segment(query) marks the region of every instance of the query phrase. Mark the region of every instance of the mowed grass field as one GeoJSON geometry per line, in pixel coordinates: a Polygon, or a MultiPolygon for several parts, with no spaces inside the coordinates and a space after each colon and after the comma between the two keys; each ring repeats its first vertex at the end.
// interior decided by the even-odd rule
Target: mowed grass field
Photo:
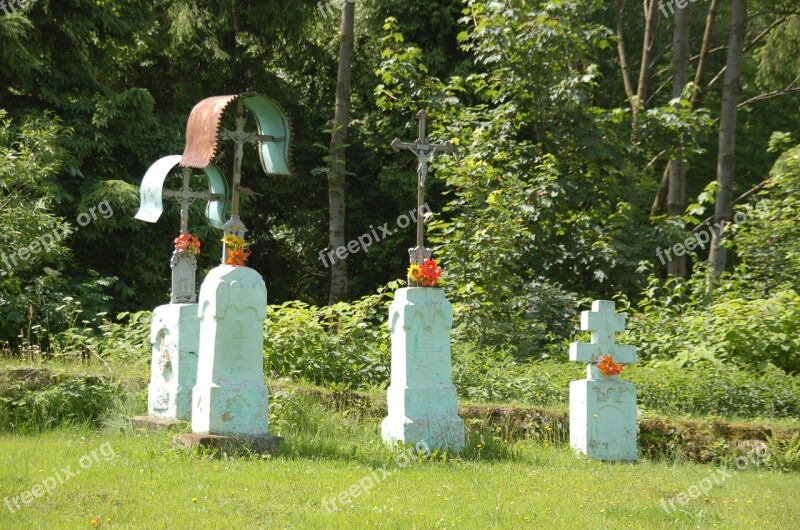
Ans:
{"type": "Polygon", "coordinates": [[[0,497],[11,499],[28,491],[30,504],[11,512],[5,502],[0,511],[0,528],[210,528],[410,528],[425,529],[448,528],[592,528],[800,528],[800,473],[781,473],[753,465],[724,477],[719,466],[643,460],[633,464],[602,463],[576,457],[565,445],[544,445],[533,440],[508,442],[505,447],[484,447],[471,438],[469,456],[410,459],[406,448],[383,449],[377,425],[366,424],[348,439],[334,437],[323,425],[350,419],[331,417],[312,433],[311,426],[287,435],[282,451],[272,457],[217,458],[172,447],[170,433],[140,434],[127,430],[112,432],[70,427],[31,436],[9,435],[0,436],[0,497]],[[667,514],[661,503],[716,475],[719,484],[675,511],[667,514]],[[51,493],[34,488],[37,484],[50,484],[51,493]]]}

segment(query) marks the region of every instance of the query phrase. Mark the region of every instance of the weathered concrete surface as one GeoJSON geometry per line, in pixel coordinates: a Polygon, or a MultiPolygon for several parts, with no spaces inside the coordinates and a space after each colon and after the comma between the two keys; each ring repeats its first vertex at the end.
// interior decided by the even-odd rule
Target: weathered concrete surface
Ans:
{"type": "Polygon", "coordinates": [[[242,266],[221,265],[212,270],[202,284],[199,300],[200,334],[200,349],[197,381],[193,395],[192,432],[232,436],[263,436],[268,434],[268,391],[263,381],[263,323],[266,317],[267,291],[262,277],[253,269],[242,266]]]}
{"type": "Polygon", "coordinates": [[[392,340],[391,383],[387,391],[388,414],[382,423],[382,437],[386,443],[416,443],[424,441],[430,448],[446,448],[450,450],[460,450],[464,445],[465,432],[463,420],[458,416],[458,404],[456,390],[452,380],[450,333],[453,319],[452,308],[441,289],[413,287],[398,290],[390,307],[389,322],[392,340]]]}
{"type": "Polygon", "coordinates": [[[197,304],[170,304],[157,307],[153,313],[150,338],[152,347],[151,376],[148,392],[148,412],[150,416],[190,421],[192,412],[192,392],[196,382],[200,331],[197,304]]]}

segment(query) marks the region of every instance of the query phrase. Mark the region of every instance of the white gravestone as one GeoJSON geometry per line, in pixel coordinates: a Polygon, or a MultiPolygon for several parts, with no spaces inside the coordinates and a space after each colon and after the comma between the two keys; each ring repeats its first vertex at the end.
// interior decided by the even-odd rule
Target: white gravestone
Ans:
{"type": "Polygon", "coordinates": [[[625,331],[625,315],[615,313],[615,303],[611,301],[594,301],[591,311],[583,311],[581,315],[581,329],[591,331],[591,343],[571,343],[570,348],[570,361],[588,362],[587,378],[570,383],[570,446],[594,459],[613,461],[631,461],[637,458],[636,386],[620,379],[618,375],[605,376],[596,365],[605,356],[612,356],[615,363],[625,365],[636,362],[636,350],[635,346],[615,344],[615,333],[625,331]]]}
{"type": "Polygon", "coordinates": [[[267,290],[261,275],[253,269],[242,266],[221,265],[213,269],[203,282],[199,296],[200,342],[197,381],[193,394],[192,432],[228,436],[263,436],[268,434],[268,393],[263,376],[263,323],[266,318],[267,290]]]}
{"type": "Polygon", "coordinates": [[[391,383],[387,391],[388,405],[388,414],[382,423],[382,435],[385,442],[390,444],[400,441],[406,444],[424,442],[431,448],[438,447],[456,451],[463,448],[465,435],[464,422],[458,415],[458,405],[456,389],[452,382],[450,336],[453,318],[452,308],[441,289],[420,287],[398,289],[390,307],[389,322],[392,343],[391,360],[391,383]]]}
{"type": "Polygon", "coordinates": [[[195,384],[199,346],[199,320],[197,314],[197,304],[170,304],[157,307],[153,313],[150,338],[152,346],[151,378],[148,390],[148,414],[155,417],[187,421],[191,418],[192,402],[192,389],[195,384]]]}

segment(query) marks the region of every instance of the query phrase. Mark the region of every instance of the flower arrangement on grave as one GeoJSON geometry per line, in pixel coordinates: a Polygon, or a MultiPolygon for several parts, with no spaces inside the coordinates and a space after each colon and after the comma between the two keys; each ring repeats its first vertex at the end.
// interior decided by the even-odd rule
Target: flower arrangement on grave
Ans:
{"type": "Polygon", "coordinates": [[[425,259],[422,265],[412,264],[408,270],[408,278],[410,282],[413,282],[422,287],[436,287],[443,272],[434,259],[425,259]]]}
{"type": "Polygon", "coordinates": [[[251,252],[248,248],[246,241],[242,238],[233,234],[226,234],[222,240],[225,245],[228,256],[225,261],[225,264],[236,266],[245,266],[247,258],[250,256],[251,252]]]}
{"type": "Polygon", "coordinates": [[[600,361],[597,366],[601,373],[608,377],[618,375],[622,372],[624,368],[621,364],[615,363],[612,356],[601,356],[600,361]]]}
{"type": "Polygon", "coordinates": [[[201,242],[197,237],[187,232],[181,233],[181,235],[174,239],[175,250],[180,253],[186,254],[199,255],[200,253],[201,242]]]}

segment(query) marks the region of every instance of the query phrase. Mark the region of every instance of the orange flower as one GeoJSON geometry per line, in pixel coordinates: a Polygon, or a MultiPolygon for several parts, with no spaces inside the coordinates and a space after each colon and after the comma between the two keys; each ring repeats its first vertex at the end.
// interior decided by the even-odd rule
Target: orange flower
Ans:
{"type": "Polygon", "coordinates": [[[235,266],[246,266],[245,260],[250,256],[251,252],[250,250],[236,249],[237,250],[227,249],[229,256],[224,263],[235,266]]]}
{"type": "Polygon", "coordinates": [[[180,236],[174,239],[175,249],[180,252],[187,252],[196,255],[200,255],[200,248],[201,244],[198,238],[189,233],[182,233],[180,236]]]}
{"type": "Polygon", "coordinates": [[[619,364],[614,362],[613,356],[601,356],[600,361],[597,365],[598,369],[605,375],[610,377],[611,376],[619,375],[623,371],[624,367],[619,364]]]}

